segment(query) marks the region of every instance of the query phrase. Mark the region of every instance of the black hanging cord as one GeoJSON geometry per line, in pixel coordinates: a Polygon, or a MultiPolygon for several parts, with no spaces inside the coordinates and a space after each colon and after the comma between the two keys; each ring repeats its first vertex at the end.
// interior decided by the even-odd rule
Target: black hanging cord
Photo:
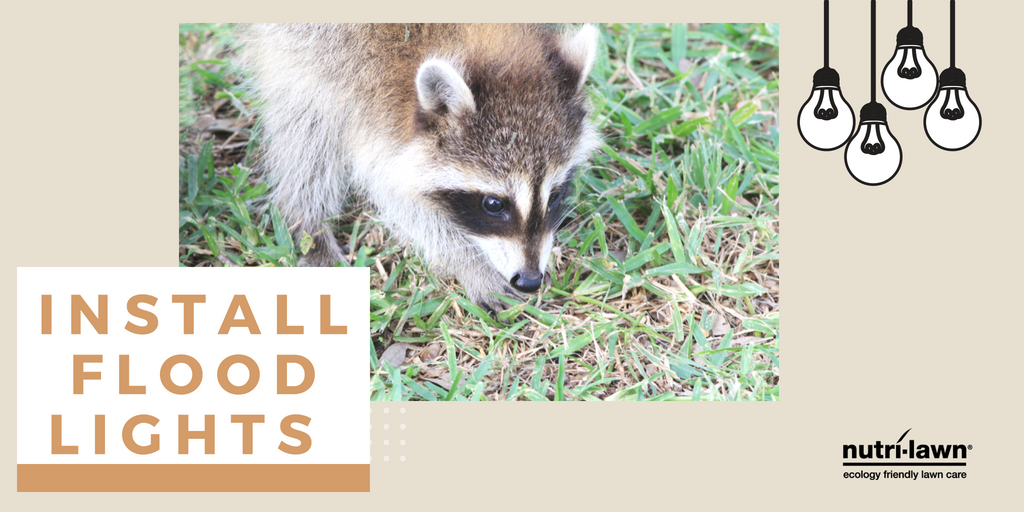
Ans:
{"type": "Polygon", "coordinates": [[[871,5],[871,102],[876,103],[876,71],[875,54],[876,50],[875,45],[875,19],[876,5],[875,0],[872,0],[871,5]]]}
{"type": "Polygon", "coordinates": [[[955,69],[955,0],[951,0],[950,3],[950,67],[955,69]]]}
{"type": "Polygon", "coordinates": [[[828,0],[824,0],[824,68],[828,68],[829,60],[829,5],[828,0]]]}
{"type": "Polygon", "coordinates": [[[907,24],[909,26],[913,26],[912,19],[913,17],[912,0],[908,0],[908,4],[907,7],[908,11],[907,16],[908,21],[907,24]]]}

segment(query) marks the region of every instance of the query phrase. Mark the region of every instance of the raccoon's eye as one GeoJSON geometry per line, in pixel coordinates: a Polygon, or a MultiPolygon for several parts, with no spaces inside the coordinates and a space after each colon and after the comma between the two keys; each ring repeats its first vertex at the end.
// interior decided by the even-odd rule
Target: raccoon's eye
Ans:
{"type": "Polygon", "coordinates": [[[564,193],[563,189],[557,189],[552,192],[549,198],[548,210],[549,212],[555,210],[560,204],[563,198],[564,193]]]}
{"type": "Polygon", "coordinates": [[[498,215],[502,213],[505,209],[505,205],[504,201],[494,197],[490,196],[484,196],[482,205],[485,211],[492,215],[498,215]]]}

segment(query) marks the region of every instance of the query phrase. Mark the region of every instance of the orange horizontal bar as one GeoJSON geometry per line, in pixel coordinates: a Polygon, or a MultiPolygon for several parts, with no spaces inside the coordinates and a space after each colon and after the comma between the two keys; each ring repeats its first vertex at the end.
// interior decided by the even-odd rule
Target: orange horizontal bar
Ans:
{"type": "Polygon", "coordinates": [[[22,492],[249,492],[259,491],[280,492],[370,492],[370,468],[369,464],[17,464],[17,491],[22,492]]]}

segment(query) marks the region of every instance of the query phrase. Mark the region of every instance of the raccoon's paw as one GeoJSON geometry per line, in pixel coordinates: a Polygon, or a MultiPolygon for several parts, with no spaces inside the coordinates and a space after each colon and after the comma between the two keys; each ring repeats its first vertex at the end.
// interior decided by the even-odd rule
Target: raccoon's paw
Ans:
{"type": "Polygon", "coordinates": [[[499,273],[490,270],[459,276],[459,280],[465,289],[469,299],[493,316],[510,306],[495,295],[500,295],[519,300],[523,299],[522,295],[511,287],[499,273]]]}
{"type": "Polygon", "coordinates": [[[318,236],[314,238],[314,246],[304,255],[299,258],[298,263],[298,267],[330,267],[334,266],[336,262],[341,261],[345,256],[343,249],[339,245],[333,236],[318,236]]]}

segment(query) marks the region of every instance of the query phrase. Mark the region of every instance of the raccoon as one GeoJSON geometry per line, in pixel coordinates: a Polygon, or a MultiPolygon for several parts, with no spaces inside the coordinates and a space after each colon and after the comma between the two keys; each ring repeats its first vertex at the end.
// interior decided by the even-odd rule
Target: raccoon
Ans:
{"type": "Polygon", "coordinates": [[[491,313],[506,308],[496,295],[517,297],[537,291],[545,280],[555,232],[567,213],[574,177],[598,142],[584,85],[595,59],[597,31],[591,24],[575,30],[543,25],[410,24],[352,25],[269,24],[242,26],[239,30],[264,139],[263,167],[271,185],[269,196],[298,238],[304,231],[313,235],[314,248],[300,259],[300,265],[331,266],[344,255],[325,219],[338,215],[350,192],[371,204],[396,239],[415,248],[429,264],[458,279],[470,299],[491,313]]]}

